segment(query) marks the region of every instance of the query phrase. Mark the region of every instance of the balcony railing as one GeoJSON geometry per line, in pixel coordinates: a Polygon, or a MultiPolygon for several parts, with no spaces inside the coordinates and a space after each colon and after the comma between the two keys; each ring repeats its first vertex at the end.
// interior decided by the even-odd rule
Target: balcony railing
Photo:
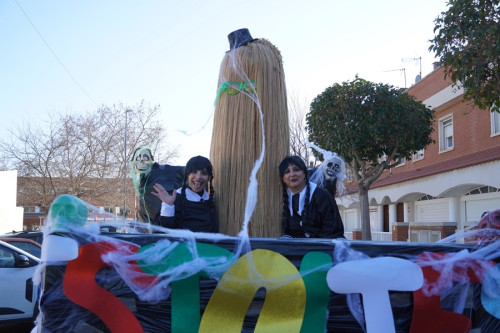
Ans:
{"type": "MultiPolygon", "coordinates": [[[[371,233],[373,242],[374,241],[392,241],[392,232],[376,232],[372,231],[371,233]]],[[[352,232],[344,232],[344,236],[345,236],[347,240],[352,240],[352,232]]]]}

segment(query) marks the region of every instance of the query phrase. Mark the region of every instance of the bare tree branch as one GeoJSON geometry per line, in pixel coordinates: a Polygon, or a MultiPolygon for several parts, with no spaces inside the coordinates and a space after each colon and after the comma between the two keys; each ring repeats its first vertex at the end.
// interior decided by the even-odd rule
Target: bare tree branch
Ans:
{"type": "Polygon", "coordinates": [[[291,155],[296,155],[302,157],[309,167],[309,162],[313,159],[313,155],[310,146],[304,143],[307,139],[307,133],[305,121],[305,116],[308,110],[309,105],[305,99],[300,99],[293,91],[289,95],[289,117],[290,139],[290,151],[291,155]]]}
{"type": "Polygon", "coordinates": [[[23,179],[19,184],[18,200],[27,200],[47,211],[54,199],[61,194],[71,194],[91,202],[99,203],[105,206],[120,206],[123,202],[122,190],[124,177],[128,177],[128,161],[137,146],[148,146],[155,150],[161,150],[165,159],[176,157],[177,151],[166,144],[165,129],[157,119],[160,110],[159,106],[149,107],[142,102],[130,108],[122,105],[104,106],[95,111],[84,114],[64,114],[52,115],[47,123],[38,126],[28,122],[10,131],[10,140],[0,141],[0,152],[3,168],[17,168],[19,177],[23,179]],[[127,148],[124,147],[125,127],[127,131],[127,148]]]}

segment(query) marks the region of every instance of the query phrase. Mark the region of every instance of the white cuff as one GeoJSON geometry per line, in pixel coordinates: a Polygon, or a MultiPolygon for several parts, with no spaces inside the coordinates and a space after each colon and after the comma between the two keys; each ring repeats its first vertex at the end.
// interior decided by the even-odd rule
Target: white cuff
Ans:
{"type": "Polygon", "coordinates": [[[162,202],[160,214],[161,214],[161,216],[171,217],[175,215],[175,205],[169,205],[163,202],[162,202]]]}

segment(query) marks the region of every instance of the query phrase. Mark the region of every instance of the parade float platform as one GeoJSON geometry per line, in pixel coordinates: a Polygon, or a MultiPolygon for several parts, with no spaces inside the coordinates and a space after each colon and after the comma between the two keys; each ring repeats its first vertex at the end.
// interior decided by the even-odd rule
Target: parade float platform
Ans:
{"type": "Polygon", "coordinates": [[[62,232],[50,232],[44,239],[44,264],[40,270],[42,289],[37,327],[44,332],[309,332],[500,332],[499,241],[482,244],[385,242],[312,239],[251,238],[189,233],[92,233],[83,228],[73,228],[62,232]]]}

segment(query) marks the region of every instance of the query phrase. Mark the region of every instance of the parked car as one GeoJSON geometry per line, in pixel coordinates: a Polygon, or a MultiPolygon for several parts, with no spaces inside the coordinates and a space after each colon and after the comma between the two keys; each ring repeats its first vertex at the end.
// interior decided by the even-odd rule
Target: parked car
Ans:
{"type": "Polygon", "coordinates": [[[40,263],[40,259],[6,242],[0,241],[0,324],[4,324],[14,322],[26,322],[33,321],[36,316],[38,309],[37,303],[39,293],[38,286],[33,283],[33,278],[36,268],[40,263]]]}
{"type": "Polygon", "coordinates": [[[0,240],[15,246],[20,249],[25,251],[33,255],[38,258],[41,258],[41,244],[31,239],[26,238],[8,237],[0,237],[0,240]]]}
{"type": "Polygon", "coordinates": [[[30,239],[40,244],[42,244],[43,240],[43,232],[41,231],[19,231],[21,232],[12,231],[11,233],[3,234],[5,235],[0,235],[0,238],[10,237],[21,238],[30,239]]]}

